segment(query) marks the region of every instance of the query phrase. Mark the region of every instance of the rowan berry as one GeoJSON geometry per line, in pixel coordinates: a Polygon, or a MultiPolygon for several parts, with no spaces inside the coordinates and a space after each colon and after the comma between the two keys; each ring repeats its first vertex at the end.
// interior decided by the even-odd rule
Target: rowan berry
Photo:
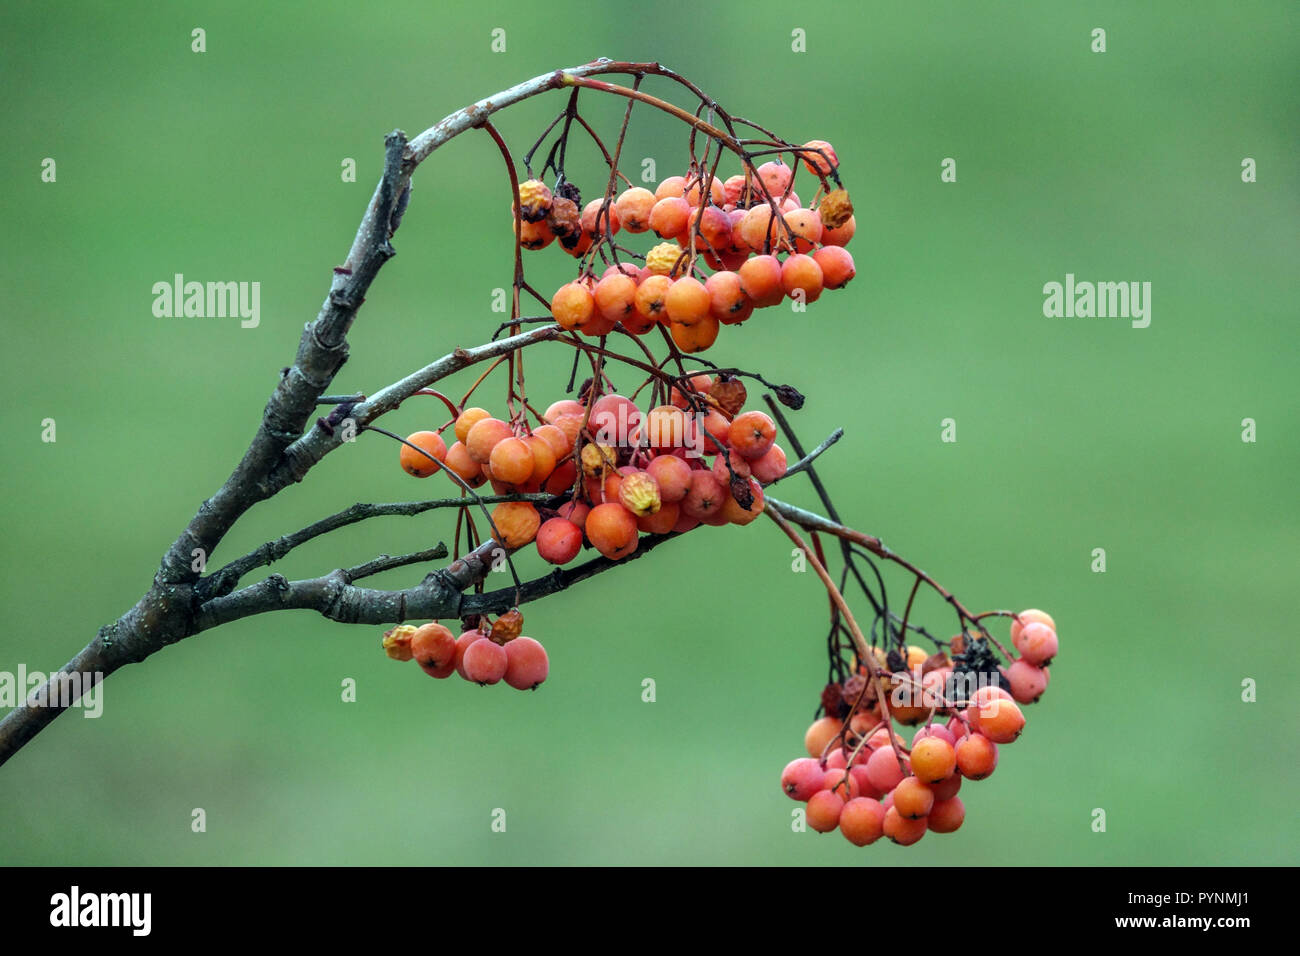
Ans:
{"type": "Polygon", "coordinates": [[[463,656],[462,667],[466,679],[481,685],[488,685],[497,683],[504,677],[508,666],[508,656],[505,648],[486,637],[481,637],[468,646],[463,656]]]}
{"type": "Polygon", "coordinates": [[[840,732],[843,726],[841,721],[834,717],[827,716],[817,719],[810,725],[805,734],[805,747],[810,756],[820,760],[822,754],[831,742],[840,732]]]}
{"type": "Polygon", "coordinates": [[[854,845],[860,847],[876,842],[883,834],[883,828],[886,812],[878,800],[868,796],[860,796],[848,801],[842,809],[838,821],[839,830],[854,845]]]}
{"type": "Polygon", "coordinates": [[[650,227],[649,217],[656,200],[653,193],[641,187],[631,187],[620,194],[615,203],[622,227],[629,232],[634,233],[646,232],[650,227]]]}
{"type": "Polygon", "coordinates": [[[746,261],[738,271],[741,287],[757,308],[775,305],[781,302],[785,294],[782,282],[782,264],[776,257],[769,255],[758,255],[746,261]]]}
{"type": "Polygon", "coordinates": [[[883,834],[897,844],[905,846],[913,845],[924,836],[927,828],[927,818],[910,819],[902,815],[896,805],[891,805],[885,814],[882,827],[883,834]]]}
{"type": "Polygon", "coordinates": [[[652,275],[675,276],[680,270],[678,264],[682,256],[682,248],[675,242],[666,242],[653,246],[646,254],[646,267],[652,275]]]}
{"type": "Polygon", "coordinates": [[[783,792],[794,800],[807,801],[822,788],[825,773],[818,761],[810,757],[793,759],[784,769],[781,776],[781,784],[783,792]]]}
{"type": "Polygon", "coordinates": [[[540,517],[535,507],[529,502],[507,502],[496,505],[491,514],[492,522],[496,529],[492,536],[511,550],[518,549],[533,541],[540,527],[540,517]]]}
{"type": "Polygon", "coordinates": [[[822,270],[824,287],[828,289],[838,289],[844,287],[856,274],[852,255],[841,247],[827,244],[814,252],[812,258],[822,270]]]}
{"type": "Polygon", "coordinates": [[[953,775],[956,768],[956,756],[954,746],[943,739],[931,736],[914,743],[910,757],[913,772],[920,781],[927,784],[937,783],[953,775]]]}
{"type": "Polygon", "coordinates": [[[534,468],[533,452],[527,442],[520,438],[510,437],[497,442],[490,451],[489,462],[493,478],[507,483],[516,484],[525,482],[532,476],[534,468]]]}
{"type": "Polygon", "coordinates": [[[824,280],[821,268],[813,258],[805,254],[797,253],[789,256],[782,265],[781,270],[782,289],[792,299],[800,300],[806,303],[812,303],[820,297],[824,280]]]}
{"type": "Polygon", "coordinates": [[[739,415],[733,420],[728,433],[729,444],[740,456],[749,461],[761,458],[772,448],[776,430],[774,421],[767,414],[757,411],[748,411],[739,415]]]}
{"type": "Polygon", "coordinates": [[[778,160],[763,163],[757,170],[758,177],[772,196],[780,198],[790,186],[793,176],[793,170],[783,162],[778,160]]]}
{"type": "Polygon", "coordinates": [[[411,638],[410,647],[412,658],[428,674],[439,679],[449,677],[455,670],[455,658],[456,638],[448,628],[434,622],[417,628],[411,638]]]}
{"type": "Polygon", "coordinates": [[[585,529],[587,538],[596,549],[607,558],[618,560],[635,551],[638,544],[636,518],[618,501],[610,501],[594,506],[586,518],[585,529]]]}
{"type": "Polygon", "coordinates": [[[520,218],[529,223],[535,223],[545,219],[552,208],[553,198],[552,191],[541,181],[534,179],[530,179],[519,184],[519,212],[520,218]]]}
{"type": "Polygon", "coordinates": [[[596,304],[591,290],[583,282],[573,281],[561,286],[552,298],[550,306],[552,315],[560,326],[567,330],[580,330],[591,322],[596,313],[596,304]]]}
{"type": "Polygon", "coordinates": [[[832,832],[838,825],[839,819],[846,802],[839,794],[828,790],[819,790],[809,799],[806,810],[807,823],[813,829],[821,833],[832,832]]]}
{"type": "Polygon", "coordinates": [[[813,174],[823,177],[827,176],[838,167],[838,158],[834,149],[831,144],[823,140],[811,140],[804,144],[799,154],[805,167],[813,174]]]}
{"type": "Polygon", "coordinates": [[[854,217],[851,213],[849,218],[839,226],[832,227],[827,224],[827,220],[823,217],[823,230],[821,241],[823,246],[846,246],[855,233],[856,222],[854,217]]]}
{"type": "Polygon", "coordinates": [[[591,201],[585,205],[580,220],[581,227],[585,234],[595,240],[599,240],[609,234],[616,234],[621,229],[621,220],[616,205],[612,200],[605,206],[606,201],[603,197],[591,201]]]}
{"type": "Polygon", "coordinates": [[[973,732],[958,741],[955,750],[958,771],[966,778],[976,780],[983,779],[990,775],[996,767],[998,759],[998,749],[996,744],[981,733],[973,732]]]}
{"type": "Polygon", "coordinates": [[[437,432],[421,431],[409,435],[406,440],[410,444],[402,444],[400,452],[400,465],[407,473],[422,478],[431,476],[441,467],[439,463],[446,459],[447,447],[444,440],[437,432]],[[409,446],[413,444],[424,451],[418,451],[409,446]]]}
{"type": "Polygon", "coordinates": [[[1049,664],[1058,652],[1059,647],[1056,631],[1050,626],[1044,623],[1033,622],[1026,625],[1020,630],[1014,643],[1026,662],[1040,667],[1049,664]]]}
{"type": "Polygon", "coordinates": [[[691,354],[706,350],[716,341],[720,328],[719,320],[708,314],[693,323],[671,321],[669,330],[674,344],[684,353],[691,354]]]}
{"type": "Polygon", "coordinates": [[[518,690],[533,690],[547,679],[549,672],[549,661],[547,653],[541,643],[530,637],[518,636],[504,645],[506,656],[506,668],[503,676],[507,684],[518,690]]]}

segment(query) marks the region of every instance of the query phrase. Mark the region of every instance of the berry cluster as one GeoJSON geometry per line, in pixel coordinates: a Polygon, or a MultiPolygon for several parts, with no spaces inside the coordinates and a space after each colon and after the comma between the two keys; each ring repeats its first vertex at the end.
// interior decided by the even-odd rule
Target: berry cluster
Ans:
{"type": "Polygon", "coordinates": [[[385,632],[381,644],[389,657],[401,661],[415,660],[422,670],[434,678],[445,679],[456,673],[466,680],[482,685],[496,684],[504,679],[509,686],[521,690],[536,689],[549,675],[549,661],[545,650],[538,640],[520,634],[524,617],[516,608],[502,615],[494,622],[482,621],[478,627],[467,630],[457,637],[443,625],[433,622],[420,626],[402,625],[385,632]]]}
{"type": "Polygon", "coordinates": [[[630,397],[611,392],[592,399],[593,390],[586,389],[587,402],[567,399],[554,402],[540,417],[543,423],[531,429],[522,415],[509,423],[476,406],[462,410],[454,420],[455,441],[449,448],[439,433],[426,431],[409,435],[399,457],[404,471],[425,478],[446,467],[471,489],[489,482],[498,495],[550,494],[550,502],[512,501],[497,504],[492,511],[493,536],[512,552],[534,542],[542,559],[559,566],[574,560],[586,543],[611,560],[623,559],[637,550],[640,532],[659,535],[689,531],[700,525],[748,524],[764,510],[763,486],[786,474],[786,453],[775,443],[776,425],[765,412],[740,410],[747,396],[742,382],[727,376],[694,375],[683,378],[669,391],[671,402],[642,411],[630,397]]]}
{"type": "Polygon", "coordinates": [[[620,326],[632,335],[643,335],[662,324],[679,350],[691,354],[714,344],[722,325],[740,324],[758,308],[776,305],[788,298],[807,304],[818,299],[824,289],[842,289],[855,275],[854,260],[844,247],[856,230],[852,204],[844,188],[832,188],[826,177],[837,173],[838,161],[831,144],[815,140],[797,149],[804,165],[822,184],[807,208],[794,190],[795,169],[776,159],[750,172],[721,180],[702,167],[662,181],[654,192],[639,185],[588,203],[579,214],[573,184],[563,183],[557,196],[539,179],[522,182],[514,222],[522,247],[538,250],[558,239],[561,247],[582,261],[579,278],[560,287],[550,301],[551,314],[562,327],[591,336],[605,336],[620,326]],[[646,251],[643,266],[619,261],[619,252],[642,258],[614,241],[618,233],[653,233],[664,241],[646,251]],[[612,261],[598,278],[593,270],[595,253],[612,261]]]}
{"type": "Polygon", "coordinates": [[[862,662],[847,680],[824,689],[821,716],[806,730],[805,745],[809,756],[790,761],[781,775],[782,790],[791,798],[806,802],[807,825],[820,833],[839,829],[850,842],[863,847],[884,836],[901,845],[913,845],[929,831],[950,834],[963,824],[966,808],[958,795],[963,779],[982,780],[996,769],[1000,747],[1018,739],[1026,723],[1020,705],[1038,701],[1049,682],[1048,666],[1058,647],[1054,620],[1036,608],[1013,616],[1011,639],[1021,656],[1005,666],[985,664],[990,659],[985,638],[962,634],[948,643],[951,656],[942,649],[932,655],[915,646],[887,653],[872,648],[873,662],[862,662]],[[910,748],[894,726],[923,724],[912,737],[910,748]]]}

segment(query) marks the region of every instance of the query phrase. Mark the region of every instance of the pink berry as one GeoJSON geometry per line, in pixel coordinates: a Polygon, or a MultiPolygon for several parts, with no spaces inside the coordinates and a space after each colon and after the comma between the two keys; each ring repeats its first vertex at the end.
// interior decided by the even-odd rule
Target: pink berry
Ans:
{"type": "Polygon", "coordinates": [[[522,690],[534,689],[547,679],[549,671],[549,663],[547,654],[541,643],[529,637],[518,636],[506,644],[504,649],[507,661],[504,678],[511,687],[522,690]]]}
{"type": "Polygon", "coordinates": [[[463,667],[466,678],[471,681],[483,685],[494,684],[500,681],[506,672],[508,661],[506,649],[484,636],[471,644],[464,653],[463,667]]]}
{"type": "Polygon", "coordinates": [[[807,801],[821,789],[825,773],[818,761],[812,758],[800,758],[790,762],[783,771],[781,779],[783,791],[794,800],[807,801]]]}

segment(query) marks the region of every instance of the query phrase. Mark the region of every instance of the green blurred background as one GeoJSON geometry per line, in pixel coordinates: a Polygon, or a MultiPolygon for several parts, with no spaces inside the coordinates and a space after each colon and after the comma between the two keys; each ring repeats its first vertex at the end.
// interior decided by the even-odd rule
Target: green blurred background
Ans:
{"type": "MultiPolygon", "coordinates": [[[[0,771],[0,861],[11,864],[711,864],[1204,864],[1297,862],[1294,586],[1296,510],[1297,11],[1292,3],[845,5],[761,1],[704,5],[410,4],[6,5],[3,276],[4,472],[0,669],[57,667],[140,596],[168,543],[231,469],[347,248],[381,167],[383,135],[396,126],[413,135],[460,106],[542,72],[601,56],[660,60],[694,79],[729,108],[790,138],[833,141],[858,211],[857,280],[800,315],[773,309],[724,334],[709,355],[803,387],[810,399],[794,421],[809,445],[840,425],[847,435],[820,467],[845,517],[913,558],[975,608],[1042,606],[1055,614],[1064,643],[1050,691],[990,781],[967,786],[965,828],[907,849],[794,831],[777,775],[800,748],[824,675],[825,597],[813,575],[791,574],[789,544],[769,522],[693,535],[571,592],[527,607],[528,631],[548,645],[553,676],[536,695],[432,681],[378,651],[379,628],[338,626],[305,612],[261,616],[189,640],[111,678],[99,721],[66,714],[0,771]],[[261,281],[262,324],[153,318],[151,285],[179,271],[191,279],[261,281]],[[1043,318],[1041,287],[1070,271],[1080,279],[1151,281],[1153,322],[1043,318]],[[940,183],[942,158],[957,159],[958,182],[940,183]],[[1090,52],[1092,28],[1107,29],[1107,53],[1090,52]],[[57,183],[40,182],[42,158],[56,158],[57,183]],[[192,28],[206,29],[207,53],[190,52],[192,28]],[[1258,162],[1258,183],[1241,182],[1242,158],[1258,162]],[[1258,703],[1241,702],[1242,679],[1258,681],[1258,703]],[[357,680],[358,702],[340,702],[342,679],[357,680]],[[57,420],[57,444],[39,441],[45,417],[57,420]],[[507,833],[489,829],[494,807],[508,811],[507,833]],[[940,420],[952,417],[959,441],[940,442],[940,420]],[[1244,417],[1258,422],[1258,443],[1241,442],[1244,417]],[[207,833],[190,832],[194,807],[207,811],[207,833]],[[1096,547],[1107,549],[1107,573],[1089,570],[1096,547]],[[807,31],[807,53],[791,52],[793,29],[807,31]],[[357,160],[358,182],[340,181],[346,157],[357,160]],[[507,52],[490,52],[495,27],[506,29],[507,52]],[[640,700],[645,677],[657,681],[657,703],[640,700]],[[1106,833],[1091,830],[1093,808],[1107,811],[1106,833]]],[[[335,390],[371,391],[495,326],[490,294],[510,280],[508,188],[489,137],[471,131],[424,165],[391,262],[371,289],[335,390]]],[[[367,437],[246,518],[213,560],[222,561],[358,500],[405,500],[445,489],[404,476],[388,443],[367,437]]],[[[376,520],[304,547],[274,569],[298,577],[451,538],[446,515],[376,520]]],[[[625,156],[656,159],[660,178],[685,165],[686,139],[668,118],[637,107],[625,156]]],[[[564,103],[556,92],[499,116],[501,132],[520,153],[564,103]]],[[[530,394],[561,396],[568,350],[529,352],[530,394]]],[[[554,248],[528,256],[529,279],[548,291],[569,276],[573,262],[554,248]]],[[[441,424],[438,408],[414,400],[384,423],[404,432],[441,424]]],[[[570,171],[590,196],[599,191],[599,156],[579,144],[570,171]]],[[[590,95],[582,108],[612,138],[624,103],[590,95]]],[[[815,505],[806,481],[790,481],[779,497],[815,505]]],[[[932,600],[920,609],[939,630],[952,622],[932,600]]],[[[399,588],[417,579],[415,569],[375,580],[399,588]]],[[[645,88],[681,99],[663,80],[645,88]]]]}

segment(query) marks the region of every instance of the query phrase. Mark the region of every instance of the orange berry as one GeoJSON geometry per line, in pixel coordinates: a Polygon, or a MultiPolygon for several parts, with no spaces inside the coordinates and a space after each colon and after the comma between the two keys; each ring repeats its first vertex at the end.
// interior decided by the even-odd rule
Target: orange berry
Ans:
{"type": "Polygon", "coordinates": [[[655,534],[667,534],[675,528],[680,518],[680,506],[676,503],[662,503],[658,511],[636,518],[639,531],[655,534]]]}
{"type": "Polygon", "coordinates": [[[532,459],[530,480],[535,483],[543,481],[551,475],[557,465],[557,458],[551,444],[543,437],[535,432],[521,440],[528,446],[532,459]]]}
{"type": "Polygon", "coordinates": [[[584,256],[591,247],[594,241],[586,232],[581,232],[561,239],[560,244],[564,251],[576,258],[584,256]]]}
{"type": "Polygon", "coordinates": [[[450,630],[435,622],[420,626],[411,637],[410,648],[412,657],[425,672],[436,678],[447,678],[455,671],[456,637],[450,630]]]}
{"type": "Polygon", "coordinates": [[[684,460],[673,455],[664,454],[653,457],[646,467],[646,473],[653,477],[659,485],[661,498],[664,503],[676,503],[685,498],[690,487],[692,471],[684,460]]]}
{"type": "Polygon", "coordinates": [[[565,432],[553,424],[545,424],[534,429],[532,435],[542,439],[550,446],[554,459],[558,460],[570,454],[573,450],[572,443],[565,432]]]}
{"type": "Polygon", "coordinates": [[[751,462],[751,475],[762,484],[769,484],[784,476],[787,471],[787,458],[785,453],[779,445],[773,444],[771,448],[761,457],[751,462]]]}
{"type": "Polygon", "coordinates": [[[835,229],[824,225],[821,241],[824,246],[846,246],[853,236],[855,231],[855,216],[850,216],[847,222],[835,229]]]}
{"type": "Polygon", "coordinates": [[[720,327],[718,320],[710,315],[705,315],[702,319],[690,325],[673,321],[670,325],[670,334],[676,346],[683,352],[689,354],[706,350],[716,341],[720,327]]]}
{"type": "Polygon", "coordinates": [[[727,522],[739,525],[746,525],[763,513],[765,504],[764,496],[760,485],[750,477],[746,480],[751,496],[751,505],[747,508],[742,507],[728,488],[720,514],[727,522]]]}
{"type": "Polygon", "coordinates": [[[820,242],[823,230],[823,226],[820,215],[817,211],[803,208],[797,208],[792,211],[784,213],[784,219],[794,237],[795,251],[802,253],[806,253],[810,251],[820,242]]]}
{"type": "Polygon", "coordinates": [[[756,307],[772,306],[781,302],[785,294],[782,282],[782,265],[776,257],[769,255],[760,255],[751,258],[742,265],[737,273],[740,280],[742,289],[756,307]]]}
{"type": "Polygon", "coordinates": [[[927,784],[937,783],[952,776],[956,768],[956,756],[954,746],[939,737],[926,737],[913,746],[911,756],[912,768],[918,779],[927,784]]]}
{"type": "Polygon", "coordinates": [[[596,305],[591,290],[582,282],[574,281],[561,286],[551,300],[551,313],[561,327],[567,330],[581,329],[590,322],[596,313],[596,305]]]}
{"type": "Polygon", "coordinates": [[[634,279],[623,273],[617,272],[611,274],[607,274],[597,282],[593,294],[595,305],[598,313],[607,320],[618,321],[633,311],[637,285],[634,279]]]}
{"type": "Polygon", "coordinates": [[[685,441],[687,432],[687,418],[683,410],[674,405],[663,405],[652,409],[645,415],[638,433],[639,442],[653,449],[666,449],[682,447],[685,441]]]}
{"type": "Polygon", "coordinates": [[[823,277],[821,268],[814,259],[807,255],[797,253],[788,257],[781,266],[782,288],[791,299],[801,299],[806,303],[812,303],[819,298],[823,288],[823,277]]]}
{"type": "Polygon", "coordinates": [[[694,324],[709,316],[710,308],[710,296],[703,283],[691,276],[685,276],[674,281],[665,299],[665,308],[671,323],[694,324]]]}
{"type": "Polygon", "coordinates": [[[740,201],[745,191],[746,179],[745,175],[735,175],[726,179],[723,184],[724,205],[735,207],[740,201]]]}
{"type": "Polygon", "coordinates": [[[775,242],[780,236],[780,230],[772,225],[772,211],[770,205],[762,204],[753,207],[740,219],[737,231],[740,237],[750,249],[756,252],[762,252],[769,247],[769,240],[775,242]]]}
{"type": "Polygon", "coordinates": [[[491,450],[489,461],[493,477],[501,481],[513,484],[525,483],[532,475],[534,462],[532,450],[524,440],[514,437],[509,437],[497,443],[491,450]]]}
{"type": "MultiPolygon", "coordinates": [[[[718,206],[712,205],[704,208],[698,218],[698,229],[700,234],[713,251],[720,253],[730,248],[732,244],[731,216],[718,206]]],[[[696,229],[696,218],[692,215],[690,229],[696,229]]]]}
{"type": "Polygon", "coordinates": [[[489,417],[479,421],[470,428],[467,434],[465,445],[471,458],[480,464],[489,462],[493,450],[497,444],[514,436],[510,426],[501,420],[489,417]]]}
{"type": "Polygon", "coordinates": [[[812,258],[822,270],[824,288],[837,289],[844,287],[855,275],[855,268],[852,256],[840,246],[826,245],[812,253],[812,258]]]}
{"type": "Polygon", "coordinates": [[[959,797],[952,796],[942,800],[936,799],[927,817],[927,825],[930,830],[937,833],[950,833],[956,831],[964,821],[964,805],[959,797]]]}
{"type": "Polygon", "coordinates": [[[650,228],[662,239],[680,239],[684,241],[692,211],[685,199],[678,197],[667,197],[658,200],[652,208],[649,219],[650,228]]]}
{"type": "MultiPolygon", "coordinates": [[[[692,207],[698,207],[701,202],[700,198],[704,179],[709,178],[709,173],[705,172],[693,177],[689,180],[690,185],[685,189],[684,196],[685,201],[692,207]]],[[[724,182],[714,175],[710,180],[709,193],[711,202],[720,206],[726,200],[724,182]]]]}
{"type": "Polygon", "coordinates": [[[648,322],[667,322],[666,303],[666,296],[674,281],[666,275],[655,274],[648,277],[637,289],[634,301],[637,314],[648,322]]]}
{"type": "Polygon", "coordinates": [[[839,733],[842,727],[842,722],[837,718],[826,716],[814,721],[807,730],[805,736],[805,747],[810,756],[820,759],[824,750],[839,733]]]}
{"type": "Polygon", "coordinates": [[[458,441],[454,443],[448,450],[444,462],[445,467],[464,481],[469,487],[474,488],[483,484],[486,480],[479,463],[473,460],[464,444],[458,441]]]}
{"type": "Polygon", "coordinates": [[[1005,744],[1015,741],[1021,733],[1025,725],[1025,717],[1017,704],[1010,700],[996,699],[979,706],[971,706],[968,715],[972,728],[996,744],[1005,744]]]}
{"type": "Polygon", "coordinates": [[[701,520],[714,516],[722,509],[726,493],[724,488],[710,471],[692,471],[690,487],[686,495],[682,500],[682,510],[687,516],[701,520]]]}
{"type": "Polygon", "coordinates": [[[566,457],[559,462],[549,478],[544,482],[542,490],[555,495],[567,493],[574,487],[577,477],[577,467],[571,457],[566,457]]]}
{"type": "Polygon", "coordinates": [[[686,180],[684,176],[670,176],[661,182],[657,188],[654,195],[658,199],[677,197],[681,197],[685,194],[686,180]]]}
{"type": "Polygon", "coordinates": [[[800,152],[804,166],[812,173],[824,177],[829,175],[832,170],[838,167],[838,158],[831,144],[823,140],[811,140],[803,145],[803,149],[811,152],[800,152]]]}
{"type": "Polygon", "coordinates": [[[577,415],[581,416],[585,414],[585,406],[580,402],[570,399],[561,399],[551,404],[543,414],[544,421],[554,425],[557,418],[567,415],[577,415]]]}
{"type": "Polygon", "coordinates": [[[838,821],[839,828],[844,836],[853,844],[860,847],[873,843],[883,835],[883,826],[886,812],[878,800],[863,796],[849,800],[842,809],[838,821]]]}
{"type": "Polygon", "coordinates": [[[894,789],[894,806],[902,816],[911,819],[919,819],[927,816],[934,802],[934,793],[914,775],[903,779],[894,789]]]}
{"type": "Polygon", "coordinates": [[[455,438],[462,443],[466,441],[470,429],[478,422],[486,418],[493,417],[487,410],[477,407],[471,407],[463,410],[456,420],[454,426],[455,438]]]}
{"type": "Polygon", "coordinates": [[[672,389],[671,398],[672,404],[683,409],[689,408],[691,403],[687,399],[687,392],[699,402],[701,396],[708,393],[712,389],[713,381],[712,376],[704,375],[695,375],[688,380],[685,394],[678,386],[672,389]]]}
{"type": "Polygon", "coordinates": [[[512,550],[520,548],[534,540],[540,527],[540,517],[535,507],[529,502],[506,502],[497,505],[493,510],[491,516],[496,529],[493,534],[494,538],[512,550]]]}
{"type": "Polygon", "coordinates": [[[884,835],[899,845],[908,846],[915,844],[924,836],[927,829],[927,822],[926,818],[908,819],[901,814],[896,806],[891,806],[885,813],[882,828],[884,835]]]}
{"type": "Polygon", "coordinates": [[[601,211],[605,203],[605,198],[593,200],[585,205],[580,220],[581,227],[585,234],[594,240],[605,237],[607,225],[609,234],[617,233],[621,226],[621,221],[615,204],[611,201],[606,211],[601,211]]]}
{"type": "Polygon", "coordinates": [[[773,445],[776,429],[774,421],[764,413],[757,411],[748,411],[740,414],[733,420],[728,433],[729,445],[744,458],[750,461],[760,458],[768,452],[773,445]]]}
{"type": "Polygon", "coordinates": [[[646,232],[650,228],[649,221],[650,214],[656,200],[653,193],[641,187],[631,187],[618,196],[615,205],[623,228],[632,233],[646,232]]]}
{"type": "Polygon", "coordinates": [[[615,500],[594,506],[586,517],[585,529],[588,540],[605,557],[617,560],[626,556],[636,550],[638,541],[636,519],[624,506],[615,500]]]}
{"type": "Polygon", "coordinates": [[[405,444],[401,446],[400,457],[401,467],[408,473],[417,477],[429,477],[441,468],[439,462],[446,459],[447,449],[445,442],[437,432],[421,431],[409,435],[406,440],[431,455],[435,460],[405,444]]]}
{"type": "Polygon", "coordinates": [[[516,218],[514,227],[520,243],[525,248],[531,250],[539,250],[547,246],[556,238],[548,223],[544,220],[537,222],[522,222],[516,218]]]}
{"type": "Polygon", "coordinates": [[[820,790],[811,797],[807,805],[806,812],[808,826],[817,831],[823,833],[833,831],[838,825],[839,819],[845,805],[845,800],[837,793],[826,790],[820,790]]]}
{"type": "Polygon", "coordinates": [[[998,749],[995,743],[981,733],[976,732],[968,735],[958,741],[955,750],[958,771],[966,778],[976,780],[982,779],[990,775],[996,767],[998,759],[998,749]]]}
{"type": "Polygon", "coordinates": [[[739,275],[730,271],[722,271],[712,274],[704,283],[710,297],[710,313],[723,324],[736,324],[745,320],[752,314],[754,306],[743,289],[739,275]]]}

